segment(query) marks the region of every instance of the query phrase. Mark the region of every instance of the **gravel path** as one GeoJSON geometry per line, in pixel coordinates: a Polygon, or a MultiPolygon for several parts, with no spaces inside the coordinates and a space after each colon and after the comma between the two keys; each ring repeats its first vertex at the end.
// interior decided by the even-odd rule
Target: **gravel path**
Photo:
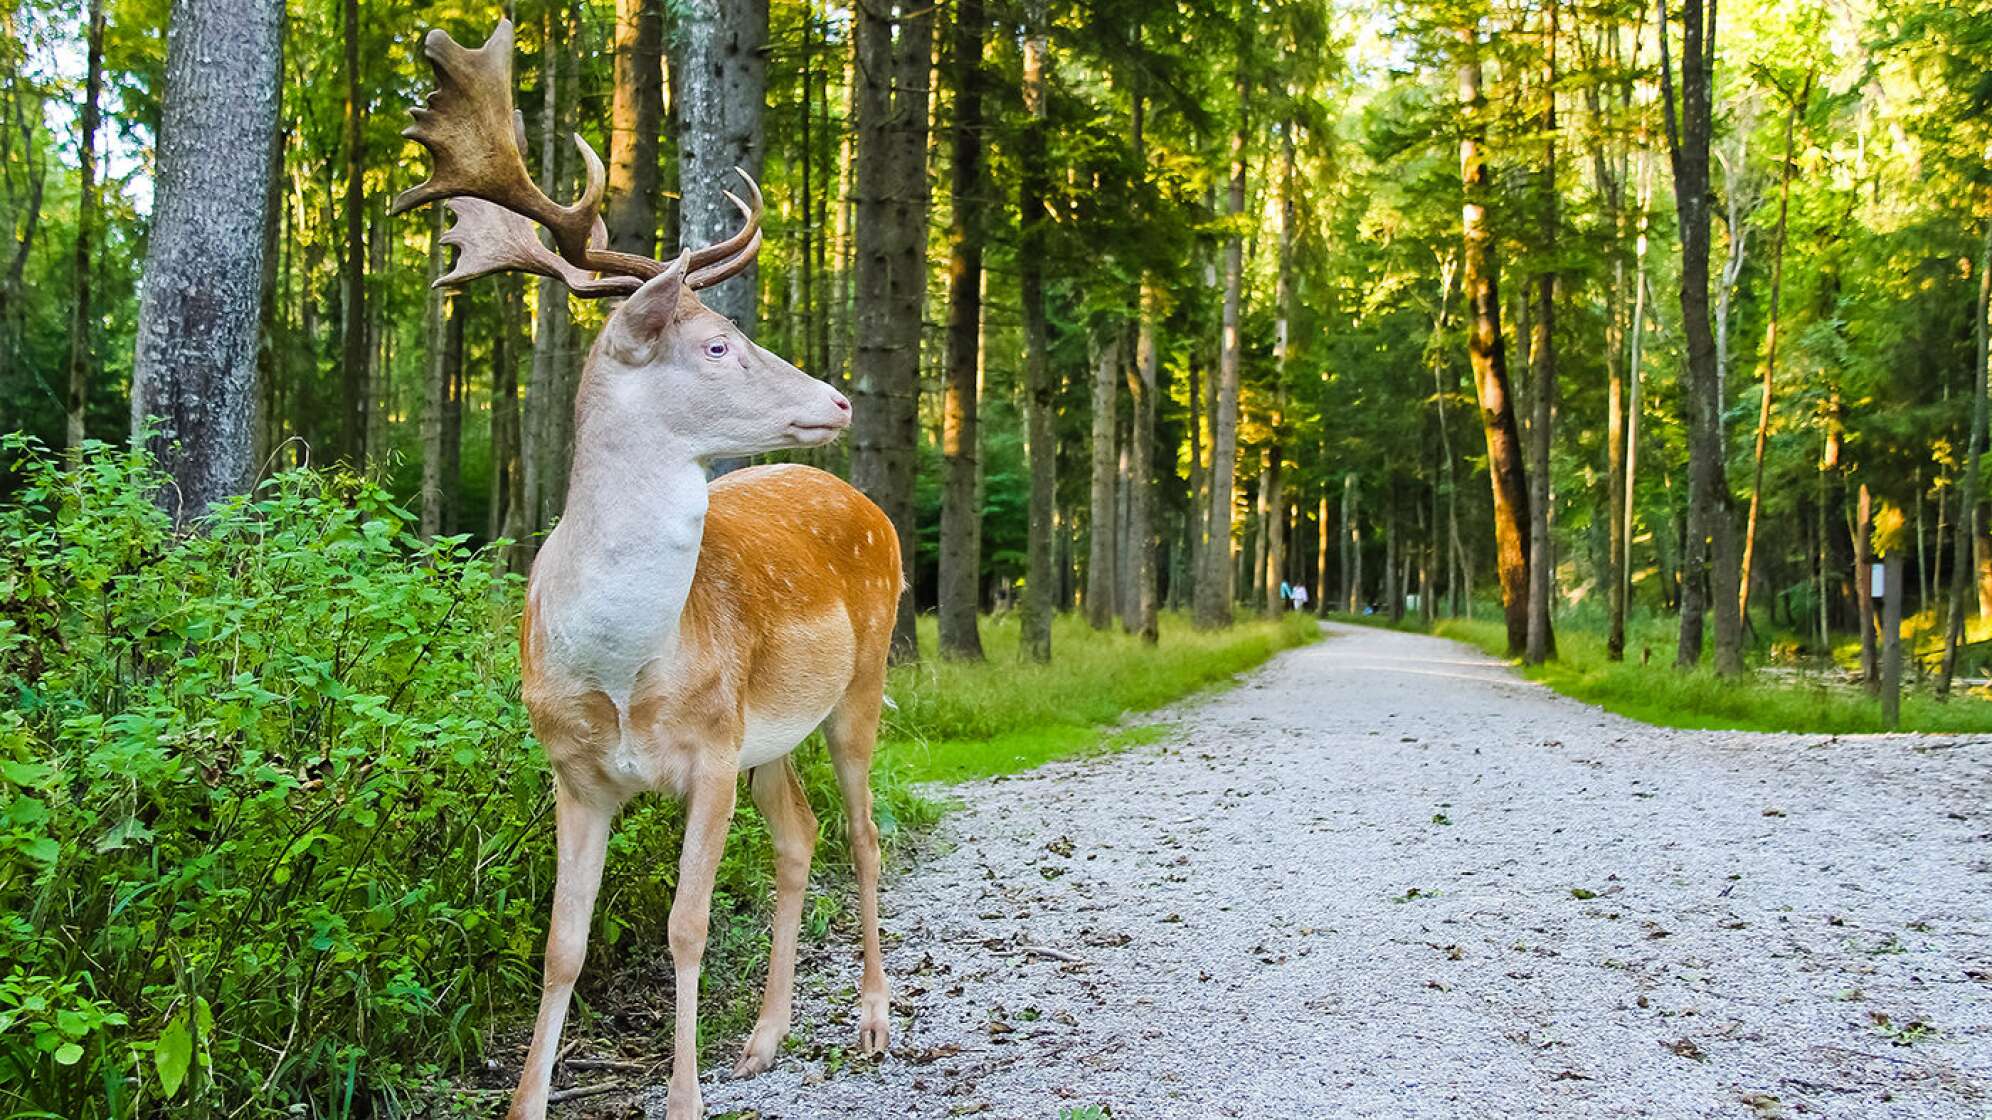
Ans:
{"type": "Polygon", "coordinates": [[[856,956],[842,945],[803,963],[797,1035],[776,1069],[750,1082],[710,1081],[708,1111],[769,1118],[982,1116],[1044,1119],[1097,1104],[1118,1120],[1154,1117],[1992,1117],[1992,743],[1909,737],[1833,738],[1655,730],[1560,697],[1453,642],[1376,630],[1333,627],[1330,641],[1282,655],[1223,696],[1167,714],[1177,730],[1160,745],[956,789],[965,804],[884,894],[895,1011],[893,1054],[877,1065],[854,1060],[856,956]]]}

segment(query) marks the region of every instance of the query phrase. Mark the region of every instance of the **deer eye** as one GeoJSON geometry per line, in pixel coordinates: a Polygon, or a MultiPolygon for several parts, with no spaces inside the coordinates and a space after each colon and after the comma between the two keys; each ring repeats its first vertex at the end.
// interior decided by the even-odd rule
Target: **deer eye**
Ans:
{"type": "Polygon", "coordinates": [[[723,358],[729,353],[729,342],[723,337],[716,337],[704,343],[704,354],[710,359],[718,359],[723,358]]]}

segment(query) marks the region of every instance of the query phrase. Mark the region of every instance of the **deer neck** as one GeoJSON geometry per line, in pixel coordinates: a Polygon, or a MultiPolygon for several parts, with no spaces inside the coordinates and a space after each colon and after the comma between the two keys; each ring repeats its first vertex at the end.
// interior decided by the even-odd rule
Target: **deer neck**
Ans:
{"type": "Polygon", "coordinates": [[[617,417],[583,409],[577,420],[574,456],[565,511],[540,560],[548,571],[535,587],[554,665],[603,691],[622,708],[646,666],[677,654],[680,621],[697,566],[708,500],[705,467],[681,440],[648,424],[618,423],[617,417]]]}

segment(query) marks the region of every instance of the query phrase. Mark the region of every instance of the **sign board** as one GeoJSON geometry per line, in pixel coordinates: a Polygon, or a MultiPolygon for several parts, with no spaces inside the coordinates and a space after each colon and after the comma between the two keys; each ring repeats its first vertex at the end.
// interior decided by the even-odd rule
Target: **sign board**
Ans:
{"type": "Polygon", "coordinates": [[[1879,599],[1884,597],[1886,581],[1886,566],[1882,563],[1873,563],[1871,567],[1871,597],[1879,599]]]}

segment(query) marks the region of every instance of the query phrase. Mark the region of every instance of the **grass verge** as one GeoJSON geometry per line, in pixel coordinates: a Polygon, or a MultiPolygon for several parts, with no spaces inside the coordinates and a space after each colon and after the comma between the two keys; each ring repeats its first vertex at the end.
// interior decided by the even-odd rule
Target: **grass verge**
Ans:
{"type": "MultiPolygon", "coordinates": [[[[1153,710],[1232,679],[1280,651],[1318,639],[1319,631],[1310,617],[1245,621],[1222,631],[1198,631],[1182,615],[1163,614],[1160,642],[1152,648],[1116,629],[1094,632],[1077,616],[1062,616],[1054,622],[1052,663],[1038,664],[1019,658],[1020,630],[1016,616],[984,622],[982,634],[986,657],[981,663],[928,660],[894,670],[888,693],[896,708],[885,712],[880,758],[894,781],[953,782],[1022,771],[1049,761],[1110,746],[1153,740],[1154,733],[1138,729],[1102,734],[1127,714],[1153,710]]],[[[922,620],[922,648],[936,647],[931,620],[922,620]]]]}
{"type": "MultiPolygon", "coordinates": [[[[1579,619],[1559,618],[1557,628],[1558,657],[1541,667],[1519,666],[1524,675],[1571,697],[1646,723],[1673,728],[1831,734],[1887,732],[1877,698],[1847,683],[1839,669],[1759,669],[1739,679],[1718,678],[1707,666],[1684,673],[1672,667],[1673,619],[1655,616],[1633,620],[1627,638],[1627,659],[1616,663],[1607,658],[1605,633],[1579,619]]],[[[1959,693],[1947,704],[1905,684],[1898,730],[1935,733],[1992,733],[1992,702],[1973,694],[1959,693]]],[[[1439,636],[1460,640],[1498,657],[1506,655],[1506,631],[1500,619],[1441,619],[1431,630],[1439,636]]]]}

